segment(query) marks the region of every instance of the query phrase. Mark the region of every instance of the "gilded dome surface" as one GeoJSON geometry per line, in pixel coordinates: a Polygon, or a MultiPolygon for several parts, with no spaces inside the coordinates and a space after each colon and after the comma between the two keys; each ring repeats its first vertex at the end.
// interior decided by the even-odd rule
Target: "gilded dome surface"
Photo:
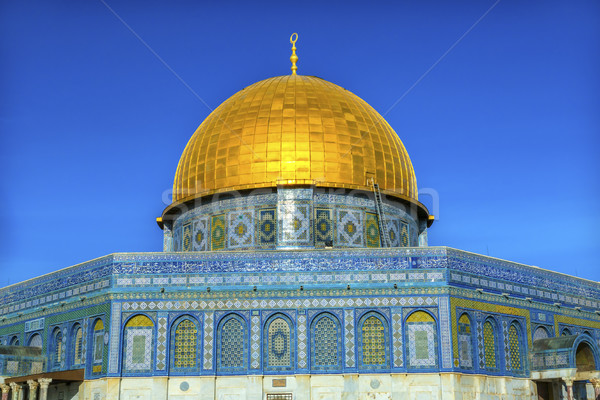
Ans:
{"type": "Polygon", "coordinates": [[[213,193],[282,185],[314,184],[318,186],[371,190],[367,179],[373,177],[383,193],[417,202],[417,190],[415,174],[409,157],[400,139],[383,117],[363,100],[344,88],[316,77],[296,75],[288,75],[263,80],[243,89],[229,98],[210,114],[194,133],[184,150],[177,168],[173,190],[173,202],[177,203],[213,193]]]}

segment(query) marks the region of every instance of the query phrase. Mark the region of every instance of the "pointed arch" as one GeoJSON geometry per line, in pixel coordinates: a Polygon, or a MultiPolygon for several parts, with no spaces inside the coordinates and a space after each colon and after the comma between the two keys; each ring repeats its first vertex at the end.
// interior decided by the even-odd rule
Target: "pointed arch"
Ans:
{"type": "Polygon", "coordinates": [[[18,338],[17,334],[10,339],[9,344],[11,346],[20,346],[19,336],[18,338]]]}
{"type": "Polygon", "coordinates": [[[153,358],[154,322],[147,316],[143,314],[137,314],[127,320],[124,329],[123,352],[124,356],[123,365],[123,371],[126,373],[133,373],[148,372],[152,370],[153,358]]]}
{"type": "Polygon", "coordinates": [[[546,327],[542,326],[538,326],[535,330],[533,334],[533,341],[535,341],[541,339],[545,339],[549,337],[549,331],[546,327]]]}
{"type": "Polygon", "coordinates": [[[498,363],[497,350],[498,346],[497,341],[497,325],[493,318],[487,318],[483,324],[482,332],[483,338],[484,365],[487,370],[498,370],[498,363]]]}
{"type": "Polygon", "coordinates": [[[32,347],[41,348],[42,348],[42,337],[39,333],[35,333],[29,337],[28,346],[32,347]]]}
{"type": "Polygon", "coordinates": [[[92,363],[94,364],[93,371],[94,373],[101,372],[101,365],[103,360],[104,346],[104,324],[102,318],[97,318],[92,325],[92,340],[93,344],[92,351],[92,363]],[[97,364],[101,364],[98,368],[97,364]]]}
{"type": "Polygon", "coordinates": [[[63,339],[63,335],[62,331],[59,326],[53,329],[51,336],[50,357],[50,363],[52,369],[59,369],[64,362],[63,357],[63,345],[64,347],[63,339]]]}
{"type": "Polygon", "coordinates": [[[507,370],[515,372],[520,372],[524,370],[523,354],[524,352],[523,330],[520,323],[517,321],[511,321],[508,331],[508,345],[507,366],[507,370]]]}
{"type": "Polygon", "coordinates": [[[216,354],[217,360],[217,371],[226,373],[243,371],[247,369],[247,358],[246,351],[248,348],[248,326],[247,322],[243,317],[236,313],[230,313],[223,317],[220,321],[217,328],[217,350],[216,354]]]}
{"type": "Polygon", "coordinates": [[[82,364],[83,360],[83,331],[79,323],[75,323],[71,329],[70,337],[72,338],[70,346],[71,347],[70,351],[71,355],[72,365],[78,365],[82,364]]]}
{"type": "Polygon", "coordinates": [[[389,367],[389,324],[385,317],[381,314],[377,312],[372,311],[366,313],[361,317],[357,326],[358,330],[359,347],[358,345],[359,367],[365,369],[378,369],[389,367]]]}
{"type": "Polygon", "coordinates": [[[310,341],[311,345],[310,358],[311,369],[322,371],[333,371],[342,369],[342,333],[341,324],[338,318],[334,315],[328,312],[324,312],[317,315],[312,319],[310,329],[310,341]]]}
{"type": "Polygon", "coordinates": [[[424,310],[418,310],[409,314],[406,319],[405,324],[408,352],[408,367],[422,369],[435,368],[438,364],[438,352],[437,325],[434,317],[428,312],[424,310]]]}
{"type": "Polygon", "coordinates": [[[200,341],[199,339],[200,329],[199,324],[197,319],[190,315],[183,315],[176,319],[171,326],[171,342],[170,349],[171,367],[173,371],[187,372],[199,370],[200,341]]]}
{"type": "Polygon", "coordinates": [[[573,367],[577,368],[577,372],[585,372],[600,369],[600,350],[595,339],[591,335],[584,333],[577,336],[573,343],[570,358],[570,362],[573,367]]]}
{"type": "Polygon", "coordinates": [[[467,312],[463,312],[458,319],[458,330],[459,352],[459,367],[466,369],[474,369],[473,340],[473,329],[472,320],[470,316],[467,312]]]}
{"type": "Polygon", "coordinates": [[[287,315],[283,313],[275,313],[266,320],[263,332],[267,333],[263,338],[265,342],[263,346],[265,369],[273,371],[292,371],[294,367],[295,353],[295,346],[291,345],[295,342],[293,324],[291,318],[287,315]]]}

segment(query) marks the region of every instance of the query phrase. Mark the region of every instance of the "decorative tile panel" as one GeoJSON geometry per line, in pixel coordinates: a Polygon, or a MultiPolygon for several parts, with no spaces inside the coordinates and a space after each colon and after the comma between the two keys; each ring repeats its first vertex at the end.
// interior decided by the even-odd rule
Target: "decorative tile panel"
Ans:
{"type": "Polygon", "coordinates": [[[333,245],[334,233],[333,221],[332,216],[333,211],[331,209],[327,209],[317,208],[315,211],[314,235],[315,239],[315,246],[320,247],[326,246],[328,242],[332,246],[333,245]]]}
{"type": "Polygon", "coordinates": [[[394,367],[403,367],[403,354],[402,323],[402,313],[401,309],[394,309],[392,314],[393,334],[393,345],[394,367]]]}
{"type": "Polygon", "coordinates": [[[224,250],[226,245],[226,235],[227,237],[225,218],[225,214],[221,214],[212,217],[211,222],[211,250],[224,250]]]}
{"type": "Polygon", "coordinates": [[[292,364],[291,339],[291,330],[288,321],[281,317],[277,317],[268,323],[267,331],[266,346],[265,368],[280,370],[291,370],[293,366],[292,364]]]}
{"type": "Polygon", "coordinates": [[[437,356],[437,335],[436,324],[432,316],[423,311],[416,311],[407,318],[406,322],[408,349],[408,366],[411,368],[432,368],[437,367],[438,363],[437,356]]]}
{"type": "Polygon", "coordinates": [[[192,231],[192,226],[191,222],[184,225],[183,224],[182,233],[182,251],[191,251],[192,249],[193,244],[192,231]]]}
{"type": "Polygon", "coordinates": [[[118,373],[119,368],[120,344],[121,314],[121,303],[113,302],[111,306],[110,331],[109,365],[109,373],[114,374],[118,373]]]}
{"type": "Polygon", "coordinates": [[[307,366],[308,351],[307,346],[307,319],[305,314],[300,314],[302,315],[298,315],[297,321],[298,341],[298,367],[302,369],[306,368],[307,366]]]}
{"type": "Polygon", "coordinates": [[[469,369],[473,369],[474,365],[473,364],[472,335],[473,334],[470,319],[466,313],[463,313],[460,317],[458,323],[458,334],[459,356],[459,364],[460,368],[469,369]]]}
{"type": "Polygon", "coordinates": [[[442,368],[452,368],[452,338],[450,328],[450,319],[451,317],[449,307],[449,298],[440,298],[439,305],[439,314],[440,328],[441,340],[442,362],[442,368]]]}
{"type": "Polygon", "coordinates": [[[159,313],[157,320],[157,343],[156,366],[156,370],[166,370],[166,361],[167,339],[167,313],[159,313]]]}
{"type": "Polygon", "coordinates": [[[365,234],[367,247],[380,247],[380,237],[378,217],[377,214],[371,213],[366,213],[365,226],[365,234]]]}
{"type": "Polygon", "coordinates": [[[311,238],[311,227],[312,223],[311,206],[306,202],[303,203],[298,200],[294,201],[278,201],[277,213],[279,221],[278,228],[278,237],[279,235],[278,245],[283,246],[310,246],[313,244],[311,238]]]}
{"type": "Polygon", "coordinates": [[[87,343],[88,338],[88,334],[89,318],[84,318],[83,321],[83,328],[82,328],[84,333],[82,339],[82,346],[81,363],[84,364],[86,363],[87,343]]]}
{"type": "Polygon", "coordinates": [[[206,370],[211,370],[213,367],[213,356],[214,322],[214,312],[205,312],[204,331],[204,346],[203,368],[206,370]]]}
{"type": "Polygon", "coordinates": [[[39,318],[34,320],[28,321],[26,321],[25,324],[24,332],[29,332],[43,329],[44,327],[45,318],[39,318]]]}
{"type": "Polygon", "coordinates": [[[409,224],[406,223],[401,221],[400,224],[400,246],[405,247],[411,246],[410,241],[410,234],[409,230],[410,228],[409,224]]]}
{"type": "Polygon", "coordinates": [[[338,232],[337,244],[341,246],[354,247],[362,247],[364,244],[364,239],[363,232],[364,228],[363,219],[363,212],[352,210],[337,210],[337,234],[338,232]]]}
{"type": "Polygon", "coordinates": [[[196,324],[191,320],[186,318],[179,322],[174,332],[173,351],[173,366],[177,369],[192,369],[196,367],[197,363],[197,342],[198,332],[196,324]]]}
{"type": "Polygon", "coordinates": [[[486,369],[493,370],[497,369],[496,352],[496,334],[493,325],[487,320],[483,325],[483,343],[484,357],[485,363],[484,365],[486,369]]]}
{"type": "Polygon", "coordinates": [[[209,243],[210,233],[209,227],[210,225],[209,220],[206,216],[202,218],[194,219],[193,222],[193,251],[206,251],[210,250],[209,243]]]}
{"type": "Polygon", "coordinates": [[[417,324],[409,324],[407,327],[408,340],[409,360],[408,362],[410,367],[436,367],[435,333],[433,324],[429,323],[419,323],[417,324]]]}
{"type": "Polygon", "coordinates": [[[250,347],[251,355],[251,361],[250,365],[252,369],[256,369],[260,368],[260,354],[261,324],[259,312],[257,309],[255,315],[253,311],[253,315],[251,317],[251,343],[250,347]]]}
{"type": "Polygon", "coordinates": [[[390,247],[401,247],[400,230],[400,220],[396,219],[391,219],[386,214],[386,226],[388,230],[388,235],[390,242],[390,247]]]}
{"type": "Polygon", "coordinates": [[[255,243],[254,242],[255,234],[254,227],[255,229],[254,213],[251,211],[232,211],[228,213],[228,240],[229,238],[228,248],[232,249],[254,247],[255,243]]]}
{"type": "Polygon", "coordinates": [[[345,361],[346,367],[350,368],[355,367],[355,348],[354,329],[355,331],[354,322],[354,310],[345,310],[344,320],[345,334],[345,361]]]}
{"type": "Polygon", "coordinates": [[[149,327],[126,328],[125,359],[125,368],[126,372],[138,372],[149,371],[151,368],[152,354],[152,332],[153,328],[149,327]]]}
{"type": "MultiPolygon", "coordinates": [[[[508,359],[511,370],[516,371],[520,371],[523,369],[521,345],[521,341],[519,333],[513,323],[511,325],[508,331],[509,350],[508,353],[509,354],[508,359]]],[[[507,367],[508,370],[508,364],[507,367]]]]}
{"type": "Polygon", "coordinates": [[[218,362],[217,367],[219,371],[226,372],[243,371],[246,367],[246,356],[248,348],[247,337],[247,329],[245,321],[240,317],[232,313],[231,316],[226,318],[220,325],[217,337],[217,356],[218,362]]]}
{"type": "Polygon", "coordinates": [[[380,314],[375,312],[368,312],[361,317],[358,328],[358,352],[359,366],[366,369],[381,369],[389,366],[389,357],[388,353],[389,337],[389,329],[386,322],[380,314]]]}
{"type": "Polygon", "coordinates": [[[315,370],[331,371],[340,370],[342,366],[342,344],[341,340],[342,336],[341,327],[337,319],[332,315],[328,313],[322,313],[312,322],[311,341],[311,368],[315,370]]]}
{"type": "Polygon", "coordinates": [[[277,236],[277,230],[276,209],[265,209],[259,210],[258,231],[258,243],[260,247],[267,248],[276,246],[277,236]]]}

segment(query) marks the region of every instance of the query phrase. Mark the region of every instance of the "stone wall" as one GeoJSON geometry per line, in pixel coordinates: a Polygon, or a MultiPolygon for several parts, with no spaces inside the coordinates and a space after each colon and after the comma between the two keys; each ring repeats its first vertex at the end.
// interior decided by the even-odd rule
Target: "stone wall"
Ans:
{"type": "Polygon", "coordinates": [[[343,400],[468,400],[472,399],[483,400],[492,399],[515,400],[537,400],[535,383],[529,379],[509,377],[497,377],[444,373],[442,374],[373,374],[260,376],[148,378],[102,379],[86,382],[80,396],[81,400],[100,400],[121,398],[119,400],[197,400],[343,400]]]}

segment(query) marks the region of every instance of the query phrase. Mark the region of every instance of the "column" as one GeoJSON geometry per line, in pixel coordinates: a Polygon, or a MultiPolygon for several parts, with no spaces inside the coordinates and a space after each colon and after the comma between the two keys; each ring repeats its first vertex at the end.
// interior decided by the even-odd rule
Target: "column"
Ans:
{"type": "Polygon", "coordinates": [[[48,387],[50,383],[52,380],[51,378],[41,378],[38,380],[40,387],[40,395],[39,400],[47,400],[47,395],[48,387]]]}
{"type": "Polygon", "coordinates": [[[29,400],[37,400],[37,395],[39,383],[37,381],[33,380],[28,380],[27,383],[29,386],[29,400]]]}
{"type": "Polygon", "coordinates": [[[14,382],[11,382],[10,385],[11,391],[12,389],[12,400],[20,400],[20,398],[21,386],[18,384],[14,382]]]}
{"type": "Polygon", "coordinates": [[[2,395],[1,399],[4,400],[8,400],[9,392],[10,390],[10,386],[5,384],[0,384],[0,387],[2,395]]]}
{"type": "Polygon", "coordinates": [[[563,378],[561,379],[565,382],[567,394],[567,400],[573,400],[573,391],[572,387],[573,383],[573,379],[569,378],[563,378]]]}
{"type": "Polygon", "coordinates": [[[596,378],[594,379],[590,379],[590,381],[592,384],[594,388],[595,395],[594,399],[596,400],[600,400],[600,379],[596,378]]]}

